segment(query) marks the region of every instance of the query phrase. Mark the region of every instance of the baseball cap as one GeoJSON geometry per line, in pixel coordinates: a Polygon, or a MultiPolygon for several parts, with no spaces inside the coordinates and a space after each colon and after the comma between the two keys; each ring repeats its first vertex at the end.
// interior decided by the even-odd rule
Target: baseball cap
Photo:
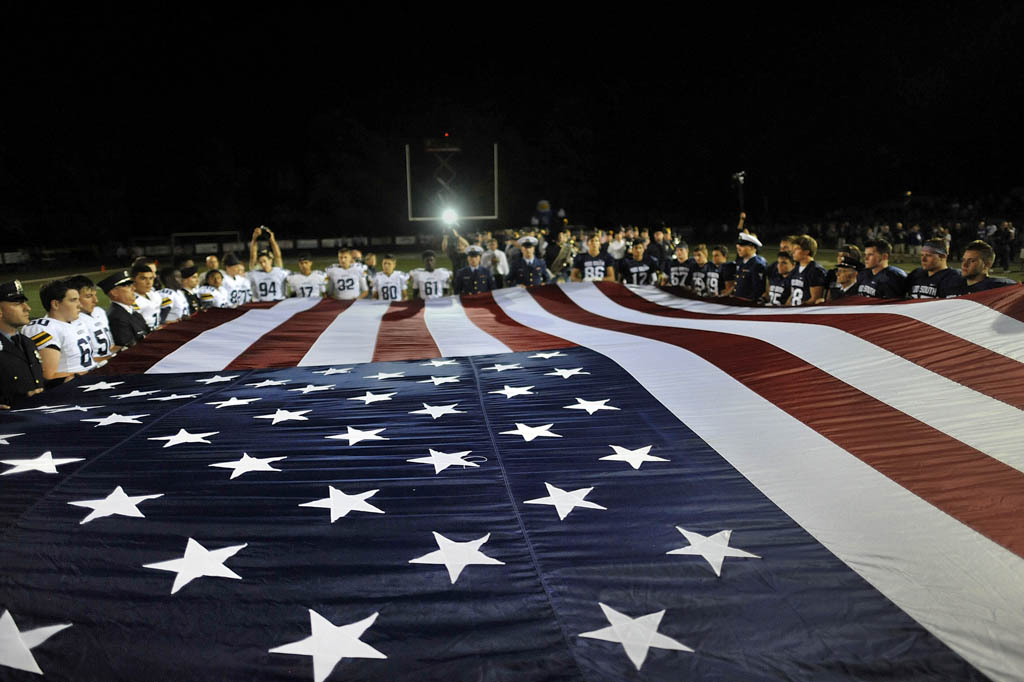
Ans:
{"type": "Polygon", "coordinates": [[[24,302],[28,300],[27,296],[24,293],[23,287],[19,279],[6,282],[0,283],[0,301],[5,302],[24,302]]]}
{"type": "Polygon", "coordinates": [[[126,270],[120,270],[113,273],[99,282],[98,285],[105,293],[109,293],[114,288],[131,284],[133,280],[131,274],[126,270]]]}
{"type": "Polygon", "coordinates": [[[763,245],[761,241],[755,236],[747,233],[739,233],[736,244],[740,244],[749,245],[757,247],[762,247],[763,245]]]}

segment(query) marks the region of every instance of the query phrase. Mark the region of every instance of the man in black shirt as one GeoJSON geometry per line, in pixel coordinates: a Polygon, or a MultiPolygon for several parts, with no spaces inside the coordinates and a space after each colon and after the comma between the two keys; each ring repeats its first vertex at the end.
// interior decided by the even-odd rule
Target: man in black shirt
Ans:
{"type": "Polygon", "coordinates": [[[587,252],[575,255],[572,265],[571,277],[572,281],[615,281],[615,273],[614,260],[608,253],[601,250],[601,237],[595,233],[588,237],[586,243],[587,252]]]}
{"type": "Polygon", "coordinates": [[[0,409],[8,409],[19,404],[29,397],[43,391],[43,378],[41,360],[33,342],[27,337],[19,333],[20,329],[29,323],[31,309],[21,284],[18,280],[0,283],[0,409]]]}
{"type": "Polygon", "coordinates": [[[988,273],[995,260],[995,250],[982,240],[977,240],[968,244],[965,248],[962,260],[961,273],[966,282],[966,293],[971,294],[980,291],[1018,284],[1019,283],[1011,279],[990,277],[988,273]]]}
{"type": "Polygon", "coordinates": [[[949,269],[947,265],[947,252],[944,239],[940,238],[929,239],[922,245],[920,254],[921,266],[908,275],[908,297],[918,299],[948,298],[966,294],[966,283],[963,276],[957,271],[949,269]]]}
{"type": "Polygon", "coordinates": [[[907,275],[903,270],[888,264],[889,256],[891,252],[891,245],[885,239],[865,242],[865,269],[858,274],[856,291],[858,295],[886,299],[897,298],[904,299],[907,289],[907,275]]]}
{"type": "Polygon", "coordinates": [[[826,302],[831,302],[848,296],[856,295],[857,279],[858,275],[864,268],[864,264],[852,256],[847,256],[839,261],[835,270],[836,276],[829,286],[826,302]]]}
{"type": "Polygon", "coordinates": [[[642,239],[637,239],[632,242],[630,254],[623,259],[621,267],[621,275],[623,284],[648,285],[658,284],[660,271],[659,264],[652,258],[645,256],[645,245],[642,239]]]}
{"type": "Polygon", "coordinates": [[[689,248],[687,242],[681,242],[676,245],[674,257],[666,263],[663,269],[666,284],[670,286],[689,288],[693,288],[693,275],[699,267],[695,259],[689,257],[689,248]]]}
{"type": "Polygon", "coordinates": [[[149,327],[142,315],[133,308],[135,296],[132,274],[125,270],[115,272],[99,282],[99,286],[110,299],[112,303],[108,311],[109,324],[114,344],[113,351],[133,346],[149,332],[149,327]]]}

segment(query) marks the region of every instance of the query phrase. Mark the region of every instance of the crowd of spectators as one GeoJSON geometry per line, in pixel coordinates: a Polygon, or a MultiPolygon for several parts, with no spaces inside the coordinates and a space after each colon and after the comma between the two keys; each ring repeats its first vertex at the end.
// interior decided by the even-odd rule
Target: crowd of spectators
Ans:
{"type": "Polygon", "coordinates": [[[39,391],[95,369],[154,330],[216,308],[296,297],[397,301],[486,292],[500,287],[527,287],[562,281],[602,281],[677,287],[692,296],[776,307],[816,305],[855,295],[887,299],[951,297],[1018,283],[989,275],[997,260],[1009,267],[1006,250],[1015,238],[1011,224],[979,228],[975,239],[959,245],[960,270],[948,267],[954,241],[944,228],[925,239],[914,225],[903,243],[888,240],[893,231],[883,224],[859,244],[840,239],[837,267],[827,270],[815,260],[819,241],[807,233],[782,237],[777,258],[770,265],[758,252],[764,243],[747,227],[741,214],[732,253],[728,244],[689,245],[667,228],[650,230],[627,227],[610,230],[585,231],[564,225],[462,235],[456,226],[445,229],[440,246],[453,268],[439,267],[435,251],[422,253],[422,266],[403,273],[392,254],[376,255],[345,247],[338,250],[336,262],[322,270],[314,269],[310,253],[297,254],[294,271],[285,268],[283,255],[272,230],[262,225],[254,230],[250,243],[248,266],[233,253],[207,256],[203,273],[191,258],[160,270],[155,259],[137,257],[128,269],[112,272],[97,283],[82,275],[50,282],[39,290],[45,316],[29,321],[30,305],[19,281],[0,283],[0,406],[8,407],[39,391]],[[893,253],[913,254],[921,265],[909,274],[888,262],[893,253]],[[111,301],[106,311],[99,303],[98,289],[111,301]]]}

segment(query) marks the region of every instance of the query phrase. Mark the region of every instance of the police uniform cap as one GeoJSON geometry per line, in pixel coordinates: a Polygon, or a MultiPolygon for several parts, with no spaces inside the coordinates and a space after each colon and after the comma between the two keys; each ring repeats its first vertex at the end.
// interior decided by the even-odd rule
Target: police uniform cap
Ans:
{"type": "Polygon", "coordinates": [[[188,266],[180,270],[181,278],[186,279],[194,275],[198,272],[198,268],[195,266],[188,266]]]}
{"type": "Polygon", "coordinates": [[[864,270],[865,266],[860,260],[852,257],[845,257],[837,263],[837,268],[848,268],[856,270],[857,272],[864,270]]]}
{"type": "Polygon", "coordinates": [[[131,284],[133,280],[131,274],[126,270],[120,270],[113,273],[99,282],[98,285],[105,293],[109,293],[114,288],[131,284]]]}
{"type": "Polygon", "coordinates": [[[0,301],[5,302],[24,302],[28,300],[27,296],[24,293],[23,287],[20,280],[13,280],[0,283],[0,301]]]}

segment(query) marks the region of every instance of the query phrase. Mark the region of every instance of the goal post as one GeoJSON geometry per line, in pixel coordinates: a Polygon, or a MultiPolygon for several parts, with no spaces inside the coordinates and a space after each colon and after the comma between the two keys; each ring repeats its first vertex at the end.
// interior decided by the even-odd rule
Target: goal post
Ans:
{"type": "MultiPolygon", "coordinates": [[[[492,150],[493,204],[493,211],[491,215],[475,215],[459,216],[459,220],[498,220],[499,173],[499,165],[498,144],[494,142],[492,150]]],[[[408,221],[413,222],[435,222],[440,220],[440,215],[426,216],[414,216],[413,201],[412,167],[410,145],[405,144],[405,152],[407,191],[407,199],[408,221]]],[[[457,153],[459,149],[454,147],[450,149],[445,148],[429,149],[427,151],[435,154],[441,167],[447,168],[447,162],[453,153],[457,153]],[[449,156],[441,156],[445,153],[449,156]]],[[[440,183],[445,189],[451,189],[440,179],[435,177],[436,181],[440,183]]]]}

